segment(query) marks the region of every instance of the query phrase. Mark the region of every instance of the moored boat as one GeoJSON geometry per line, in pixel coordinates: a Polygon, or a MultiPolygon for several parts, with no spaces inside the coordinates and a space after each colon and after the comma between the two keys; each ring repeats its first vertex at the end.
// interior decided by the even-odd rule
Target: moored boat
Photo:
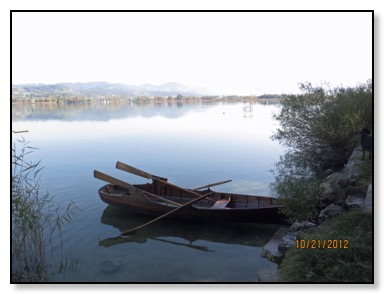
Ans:
{"type": "MultiPolygon", "coordinates": [[[[209,184],[207,189],[201,190],[193,189],[186,189],[167,182],[166,179],[145,173],[145,177],[153,179],[151,183],[136,185],[116,180],[110,177],[108,179],[113,184],[108,184],[100,188],[98,192],[100,197],[105,203],[125,209],[149,215],[161,216],[169,213],[169,217],[218,222],[228,221],[235,222],[266,223],[284,223],[285,221],[279,211],[281,205],[278,203],[278,199],[270,197],[246,195],[241,194],[216,192],[211,190],[209,184]],[[196,198],[201,198],[198,202],[196,198]]],[[[117,167],[121,167],[122,164],[118,162],[117,167]]],[[[125,171],[133,172],[130,169],[125,171]]],[[[124,167],[128,167],[124,163],[124,167]]]]}

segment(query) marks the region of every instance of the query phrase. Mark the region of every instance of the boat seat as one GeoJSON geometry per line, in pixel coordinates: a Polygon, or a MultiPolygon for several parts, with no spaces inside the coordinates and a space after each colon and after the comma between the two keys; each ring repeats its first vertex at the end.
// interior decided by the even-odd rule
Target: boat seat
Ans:
{"type": "Polygon", "coordinates": [[[218,199],[212,206],[211,208],[218,209],[225,208],[230,201],[232,196],[228,195],[226,197],[218,199]]]}

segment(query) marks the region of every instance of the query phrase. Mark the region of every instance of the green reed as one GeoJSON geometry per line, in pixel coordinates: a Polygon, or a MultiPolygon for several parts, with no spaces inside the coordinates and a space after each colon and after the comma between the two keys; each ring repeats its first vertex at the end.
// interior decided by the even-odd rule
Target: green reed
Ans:
{"type": "Polygon", "coordinates": [[[13,142],[12,151],[12,180],[12,213],[11,217],[12,241],[12,266],[11,283],[18,283],[41,282],[46,281],[49,274],[75,268],[76,261],[68,261],[64,256],[58,259],[49,257],[56,256],[63,256],[62,252],[53,252],[57,247],[51,246],[53,240],[60,240],[59,251],[63,250],[61,239],[61,232],[63,225],[70,223],[79,210],[73,202],[69,203],[63,212],[55,202],[54,199],[48,192],[42,193],[40,188],[41,178],[43,168],[40,161],[34,162],[28,160],[29,154],[38,148],[32,147],[22,138],[13,142]],[[58,261],[59,264],[54,264],[58,261]]]}

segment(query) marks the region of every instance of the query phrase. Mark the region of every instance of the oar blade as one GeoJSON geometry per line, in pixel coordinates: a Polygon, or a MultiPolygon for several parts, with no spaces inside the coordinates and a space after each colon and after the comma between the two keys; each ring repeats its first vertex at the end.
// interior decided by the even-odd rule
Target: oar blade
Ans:
{"type": "Polygon", "coordinates": [[[95,178],[102,180],[126,189],[130,187],[131,186],[127,183],[118,179],[101,172],[96,170],[95,169],[93,174],[95,178]]]}
{"type": "Polygon", "coordinates": [[[155,179],[159,179],[165,181],[169,180],[168,179],[150,174],[144,171],[134,167],[122,162],[118,161],[116,163],[116,168],[145,178],[154,180],[155,179]]]}

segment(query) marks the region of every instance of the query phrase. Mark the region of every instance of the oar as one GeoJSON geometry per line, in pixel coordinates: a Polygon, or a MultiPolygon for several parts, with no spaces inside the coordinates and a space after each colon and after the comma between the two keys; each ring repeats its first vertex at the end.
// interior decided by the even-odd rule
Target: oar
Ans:
{"type": "MultiPolygon", "coordinates": [[[[116,168],[136,175],[141,176],[148,179],[157,180],[161,179],[159,180],[167,181],[168,179],[153,175],[124,163],[118,161],[116,164],[116,168]]],[[[211,184],[192,189],[190,190],[196,191],[201,189],[223,184],[231,181],[233,180],[228,180],[224,181],[218,182],[211,184]]],[[[167,184],[171,184],[168,181],[167,184]]]]}
{"type": "Polygon", "coordinates": [[[96,170],[95,169],[93,174],[95,178],[105,181],[118,186],[125,189],[129,189],[130,187],[131,186],[127,183],[123,181],[108,175],[96,170]]]}
{"type": "MultiPolygon", "coordinates": [[[[171,241],[153,237],[154,238],[147,237],[138,237],[142,240],[144,238],[145,238],[145,242],[148,238],[148,240],[153,240],[172,244],[177,245],[184,246],[189,248],[203,251],[208,252],[214,252],[214,251],[205,246],[203,246],[193,245],[192,243],[188,244],[183,243],[179,242],[171,241]]],[[[136,242],[140,243],[141,241],[135,239],[132,235],[132,238],[121,238],[120,236],[115,239],[110,238],[99,241],[99,246],[108,247],[128,242],[136,242]]]]}
{"type": "Polygon", "coordinates": [[[192,190],[196,191],[204,188],[210,188],[210,187],[219,185],[227,183],[233,181],[231,180],[226,180],[224,181],[218,182],[211,184],[210,184],[196,188],[192,189],[192,190]]]}
{"type": "Polygon", "coordinates": [[[184,191],[188,193],[192,194],[197,197],[200,197],[201,195],[191,190],[183,188],[174,184],[168,183],[170,182],[165,181],[160,178],[149,174],[145,172],[139,170],[135,168],[124,163],[118,161],[116,164],[116,168],[125,171],[132,173],[135,173],[131,171],[135,171],[136,176],[137,175],[142,174],[144,178],[144,174],[148,176],[149,179],[153,179],[157,180],[162,183],[167,185],[172,186],[176,188],[184,191]]]}
{"type": "Polygon", "coordinates": [[[206,194],[187,203],[168,212],[148,222],[144,224],[126,231],[120,234],[120,236],[116,237],[116,238],[127,235],[147,226],[157,221],[174,213],[182,209],[199,201],[205,198],[215,192],[210,192],[206,194]]]}
{"type": "Polygon", "coordinates": [[[166,178],[161,177],[153,175],[141,170],[123,163],[118,161],[116,164],[116,168],[121,169],[127,172],[143,177],[149,179],[159,179],[165,181],[169,180],[166,178]]]}
{"type": "MultiPolygon", "coordinates": [[[[96,170],[94,170],[94,177],[101,180],[105,181],[118,186],[125,189],[130,189],[131,186],[127,183],[123,181],[103,173],[96,170]]],[[[149,195],[162,200],[169,203],[177,206],[181,206],[181,204],[167,199],[157,195],[145,191],[145,193],[147,193],[149,195]]]]}

